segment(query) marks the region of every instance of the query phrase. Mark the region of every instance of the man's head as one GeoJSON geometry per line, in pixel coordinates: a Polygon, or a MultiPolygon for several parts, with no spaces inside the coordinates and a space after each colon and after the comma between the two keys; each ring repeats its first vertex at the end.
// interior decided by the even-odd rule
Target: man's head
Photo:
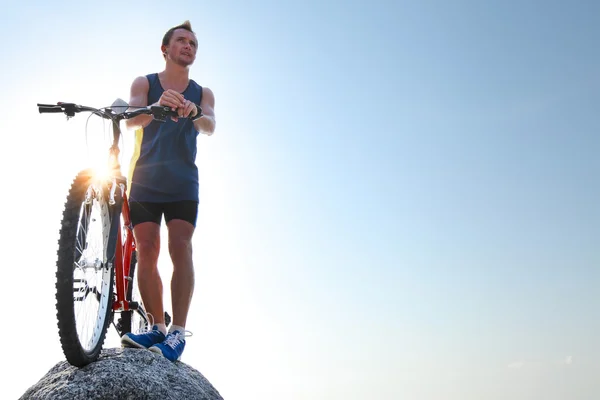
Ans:
{"type": "Polygon", "coordinates": [[[190,66],[195,60],[198,42],[195,34],[192,29],[190,21],[185,21],[185,22],[168,30],[165,34],[162,41],[161,50],[166,61],[169,59],[177,64],[183,66],[190,66]]]}

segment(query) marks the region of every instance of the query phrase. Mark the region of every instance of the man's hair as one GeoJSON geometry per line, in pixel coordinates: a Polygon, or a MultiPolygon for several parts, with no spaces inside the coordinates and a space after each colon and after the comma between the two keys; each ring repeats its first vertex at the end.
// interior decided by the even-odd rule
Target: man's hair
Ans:
{"type": "Polygon", "coordinates": [[[170,28],[165,34],[163,38],[162,44],[166,46],[168,46],[171,39],[175,30],[179,29],[183,29],[187,30],[195,35],[195,33],[192,29],[191,24],[189,20],[186,20],[185,22],[177,26],[170,28]]]}

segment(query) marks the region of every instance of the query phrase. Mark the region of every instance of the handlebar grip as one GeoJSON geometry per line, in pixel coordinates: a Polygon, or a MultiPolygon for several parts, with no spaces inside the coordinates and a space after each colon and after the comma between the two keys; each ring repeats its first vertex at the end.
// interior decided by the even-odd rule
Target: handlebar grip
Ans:
{"type": "Polygon", "coordinates": [[[45,106],[41,105],[37,108],[39,109],[39,113],[62,113],[65,111],[59,106],[45,106]]]}

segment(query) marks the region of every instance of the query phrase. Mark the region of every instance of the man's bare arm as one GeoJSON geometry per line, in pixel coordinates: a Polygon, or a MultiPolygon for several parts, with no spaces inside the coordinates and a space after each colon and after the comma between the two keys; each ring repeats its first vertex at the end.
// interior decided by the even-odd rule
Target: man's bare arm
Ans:
{"type": "Polygon", "coordinates": [[[207,88],[203,88],[203,92],[201,104],[200,104],[202,111],[203,116],[199,120],[194,121],[194,125],[197,130],[209,136],[213,134],[215,130],[216,125],[215,112],[214,113],[215,100],[213,92],[207,88]]]}
{"type": "MultiPolygon", "coordinates": [[[[134,109],[137,107],[143,107],[147,106],[149,86],[148,79],[144,76],[139,76],[133,82],[131,88],[129,105],[134,109]]],[[[135,129],[147,126],[153,119],[152,115],[142,115],[129,119],[125,120],[125,124],[128,129],[135,129]]]]}

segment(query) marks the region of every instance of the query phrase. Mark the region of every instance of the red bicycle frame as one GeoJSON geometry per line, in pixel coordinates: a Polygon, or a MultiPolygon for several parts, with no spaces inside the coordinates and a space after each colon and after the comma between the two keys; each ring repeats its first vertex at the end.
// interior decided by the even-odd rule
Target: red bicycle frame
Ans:
{"type": "Polygon", "coordinates": [[[132,230],[130,216],[130,211],[126,192],[123,194],[123,199],[122,212],[123,224],[118,226],[118,230],[115,261],[116,300],[113,303],[113,311],[127,311],[131,310],[130,306],[130,302],[126,295],[128,292],[129,284],[133,284],[129,278],[132,255],[135,250],[135,242],[132,230]],[[125,239],[123,242],[123,234],[122,229],[124,225],[125,229],[125,239]]]}

